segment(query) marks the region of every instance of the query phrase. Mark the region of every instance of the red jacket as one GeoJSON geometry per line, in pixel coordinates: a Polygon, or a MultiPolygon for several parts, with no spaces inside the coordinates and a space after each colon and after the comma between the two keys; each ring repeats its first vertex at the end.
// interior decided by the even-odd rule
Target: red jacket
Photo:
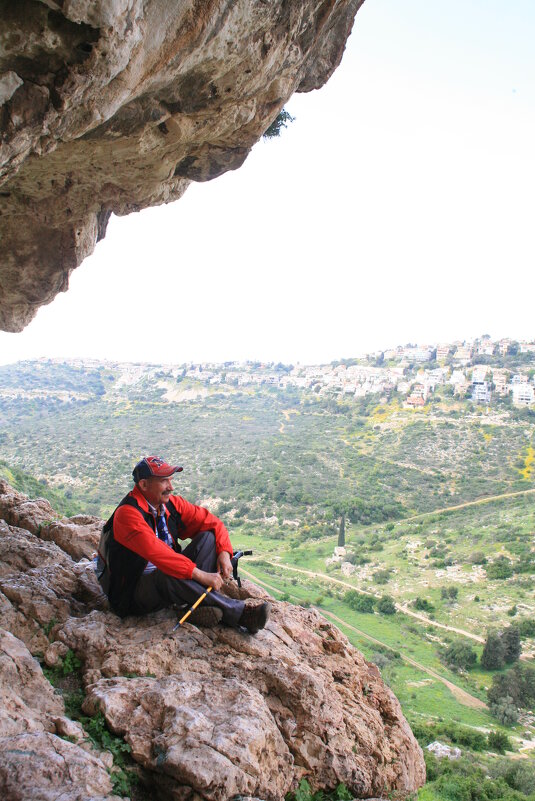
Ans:
{"type": "MultiPolygon", "coordinates": [[[[129,505],[123,505],[116,510],[113,522],[113,533],[116,541],[138,554],[166,574],[181,579],[190,579],[195,565],[189,558],[174,551],[158,538],[137,509],[129,505]]],[[[179,535],[181,539],[192,538],[202,531],[213,531],[215,535],[217,554],[226,550],[232,558],[233,552],[228,532],[221,520],[204,508],[190,503],[180,496],[171,495],[169,499],[179,513],[185,528],[179,535]]],[[[134,497],[140,507],[148,513],[149,509],[147,501],[136,485],[130,494],[134,497]]],[[[165,516],[169,517],[168,509],[165,516]]]]}

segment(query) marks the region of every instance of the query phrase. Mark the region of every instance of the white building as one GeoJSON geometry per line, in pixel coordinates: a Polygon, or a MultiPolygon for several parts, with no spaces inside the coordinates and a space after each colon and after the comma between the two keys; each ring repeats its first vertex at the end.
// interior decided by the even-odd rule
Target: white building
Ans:
{"type": "Polygon", "coordinates": [[[513,404],[517,406],[529,406],[533,404],[535,399],[535,394],[533,386],[528,383],[517,383],[512,385],[512,392],[513,404]]]}
{"type": "Polygon", "coordinates": [[[489,405],[491,398],[491,392],[488,383],[485,381],[472,381],[472,401],[476,403],[489,405]]]}

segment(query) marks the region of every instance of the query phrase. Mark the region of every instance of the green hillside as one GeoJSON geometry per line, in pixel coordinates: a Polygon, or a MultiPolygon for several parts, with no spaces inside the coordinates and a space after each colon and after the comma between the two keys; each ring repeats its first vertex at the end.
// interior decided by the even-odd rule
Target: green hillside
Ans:
{"type": "Polygon", "coordinates": [[[140,366],[136,380],[129,383],[119,367],[83,368],[43,362],[0,367],[0,446],[7,462],[64,489],[95,513],[107,514],[129,483],[131,467],[145,452],[162,453],[184,464],[180,487],[197,498],[217,496],[241,510],[239,517],[253,521],[257,528],[265,517],[290,517],[310,526],[312,537],[329,533],[331,518],[345,508],[354,522],[370,523],[399,518],[488,496],[535,487],[535,475],[531,467],[534,432],[529,410],[502,409],[486,414],[483,409],[438,393],[423,410],[405,409],[396,394],[384,405],[373,394],[353,401],[340,396],[326,397],[293,388],[277,389],[262,385],[252,388],[226,387],[224,392],[188,379],[179,382],[162,368],[140,366]]]}

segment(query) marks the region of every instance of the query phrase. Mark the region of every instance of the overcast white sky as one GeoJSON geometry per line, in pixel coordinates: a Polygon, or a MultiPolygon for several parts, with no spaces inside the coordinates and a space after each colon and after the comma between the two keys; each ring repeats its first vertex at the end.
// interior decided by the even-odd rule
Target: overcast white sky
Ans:
{"type": "Polygon", "coordinates": [[[534,339],[535,207],[535,7],[533,0],[367,0],[358,15],[341,66],[323,90],[293,97],[286,107],[297,119],[278,140],[259,142],[243,167],[208,184],[193,184],[179,202],[110,221],[106,238],[71,278],[70,290],[41,311],[23,334],[0,334],[0,363],[24,358],[81,356],[135,361],[168,362],[253,359],[308,363],[326,361],[410,341],[423,343],[482,335],[534,339]]]}

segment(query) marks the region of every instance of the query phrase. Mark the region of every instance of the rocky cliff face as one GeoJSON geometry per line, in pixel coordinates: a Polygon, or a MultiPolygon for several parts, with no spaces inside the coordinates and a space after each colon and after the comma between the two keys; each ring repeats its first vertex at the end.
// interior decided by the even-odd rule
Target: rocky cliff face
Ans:
{"type": "MultiPolygon", "coordinates": [[[[339,631],[316,612],[273,601],[273,613],[267,627],[254,637],[226,627],[200,629],[188,624],[173,634],[175,616],[170,609],[142,618],[119,619],[108,610],[88,560],[98,540],[99,520],[81,517],[59,521],[47,501],[30,501],[0,480],[0,606],[2,613],[0,640],[0,792],[4,799],[111,799],[114,768],[110,753],[93,747],[82,725],[65,713],[64,698],[53,691],[38,662],[52,667],[78,660],[82,668],[67,676],[84,690],[83,710],[86,716],[103,715],[109,730],[130,745],[132,763],[147,790],[137,790],[138,798],[199,799],[218,801],[243,795],[279,801],[305,776],[315,787],[333,788],[343,781],[356,797],[366,798],[397,790],[402,797],[424,783],[423,756],[391,691],[382,682],[378,669],[363,658],[339,631]]],[[[256,586],[244,581],[242,597],[264,595],[256,586]]]]}
{"type": "Polygon", "coordinates": [[[0,128],[0,236],[3,250],[0,271],[0,328],[18,332],[31,320],[38,307],[66,289],[70,272],[92,251],[97,240],[104,236],[110,213],[122,214],[178,199],[191,181],[206,181],[238,167],[293,93],[321,87],[339,64],[356,12],[363,0],[193,0],[17,0],[0,0],[0,128]]]}

